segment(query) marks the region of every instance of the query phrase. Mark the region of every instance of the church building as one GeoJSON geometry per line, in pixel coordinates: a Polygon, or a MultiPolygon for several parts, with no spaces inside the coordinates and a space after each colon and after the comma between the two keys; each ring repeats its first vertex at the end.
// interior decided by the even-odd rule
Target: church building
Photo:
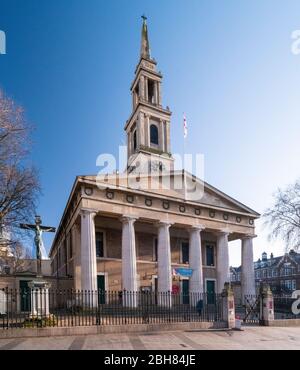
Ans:
{"type": "Polygon", "coordinates": [[[255,236],[255,220],[259,217],[258,213],[188,172],[175,170],[170,141],[171,119],[171,110],[163,106],[162,97],[162,75],[157,69],[157,62],[151,57],[146,19],[144,17],[142,27],[142,35],[140,57],[130,89],[132,97],[132,112],[124,127],[127,138],[127,168],[125,173],[116,173],[98,176],[80,176],[76,177],[50,252],[52,275],[58,278],[69,278],[74,289],[83,290],[171,292],[175,294],[193,292],[221,293],[225,283],[230,281],[229,248],[229,241],[240,240],[242,257],[241,280],[243,294],[255,294],[255,283],[253,259],[253,240],[255,236]],[[201,197],[187,196],[187,189],[193,188],[201,191],[201,197]],[[176,185],[183,183],[182,187],[176,185]]]}

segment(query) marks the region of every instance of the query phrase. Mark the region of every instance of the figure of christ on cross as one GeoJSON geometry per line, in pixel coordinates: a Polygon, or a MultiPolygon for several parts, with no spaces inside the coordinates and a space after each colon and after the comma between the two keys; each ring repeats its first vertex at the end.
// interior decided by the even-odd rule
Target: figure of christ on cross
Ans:
{"type": "Polygon", "coordinates": [[[42,232],[55,232],[57,228],[53,227],[45,226],[42,225],[42,221],[40,216],[35,216],[35,224],[20,224],[20,228],[28,230],[32,230],[35,231],[35,236],[34,240],[36,248],[37,268],[37,276],[40,277],[42,276],[41,262],[42,258],[41,254],[42,240],[42,232]]]}

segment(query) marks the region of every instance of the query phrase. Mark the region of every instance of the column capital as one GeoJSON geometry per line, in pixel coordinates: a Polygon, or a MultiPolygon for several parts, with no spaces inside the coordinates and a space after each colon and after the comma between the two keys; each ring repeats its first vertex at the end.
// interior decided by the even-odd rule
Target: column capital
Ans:
{"type": "Polygon", "coordinates": [[[120,221],[123,223],[134,223],[138,218],[138,217],[130,215],[122,215],[124,216],[120,217],[120,221]]]}
{"type": "Polygon", "coordinates": [[[97,214],[97,210],[93,209],[89,209],[83,208],[80,211],[80,215],[85,216],[90,215],[94,218],[97,214]]]}
{"type": "Polygon", "coordinates": [[[190,233],[195,231],[202,232],[204,230],[205,230],[206,227],[202,225],[193,225],[195,226],[190,226],[188,229],[188,230],[190,233]]]}
{"type": "Polygon", "coordinates": [[[172,226],[174,223],[167,221],[159,221],[155,224],[159,227],[168,227],[168,228],[172,226]]]}
{"type": "Polygon", "coordinates": [[[215,233],[219,236],[227,236],[231,234],[231,232],[225,229],[221,230],[217,230],[215,233]]]}
{"type": "Polygon", "coordinates": [[[246,234],[244,235],[239,239],[243,240],[246,240],[253,239],[257,237],[257,235],[246,234]]]}

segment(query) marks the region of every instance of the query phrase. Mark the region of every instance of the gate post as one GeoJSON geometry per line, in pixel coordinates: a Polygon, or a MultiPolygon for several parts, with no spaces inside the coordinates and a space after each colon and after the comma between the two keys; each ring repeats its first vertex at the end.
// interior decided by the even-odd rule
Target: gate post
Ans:
{"type": "Polygon", "coordinates": [[[269,322],[274,320],[274,301],[272,292],[269,285],[265,283],[261,283],[260,290],[260,321],[259,319],[260,325],[267,326],[269,326],[269,322]]]}
{"type": "Polygon", "coordinates": [[[234,296],[232,288],[230,284],[231,283],[224,283],[224,288],[221,295],[222,295],[222,305],[223,319],[226,323],[227,321],[227,327],[231,329],[235,327],[235,311],[234,296]]]}

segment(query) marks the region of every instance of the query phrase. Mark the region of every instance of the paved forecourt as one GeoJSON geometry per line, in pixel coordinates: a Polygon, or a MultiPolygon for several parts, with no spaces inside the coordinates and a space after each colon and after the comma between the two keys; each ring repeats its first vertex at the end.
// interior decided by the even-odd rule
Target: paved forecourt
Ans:
{"type": "Polygon", "coordinates": [[[272,350],[300,350],[300,327],[294,327],[277,328],[273,327],[246,327],[244,331],[232,331],[228,330],[210,331],[184,331],[153,333],[129,334],[108,334],[81,336],[29,338],[5,339],[0,339],[0,350],[109,350],[207,350],[214,350],[212,349],[227,350],[261,349],[272,350]]]}

